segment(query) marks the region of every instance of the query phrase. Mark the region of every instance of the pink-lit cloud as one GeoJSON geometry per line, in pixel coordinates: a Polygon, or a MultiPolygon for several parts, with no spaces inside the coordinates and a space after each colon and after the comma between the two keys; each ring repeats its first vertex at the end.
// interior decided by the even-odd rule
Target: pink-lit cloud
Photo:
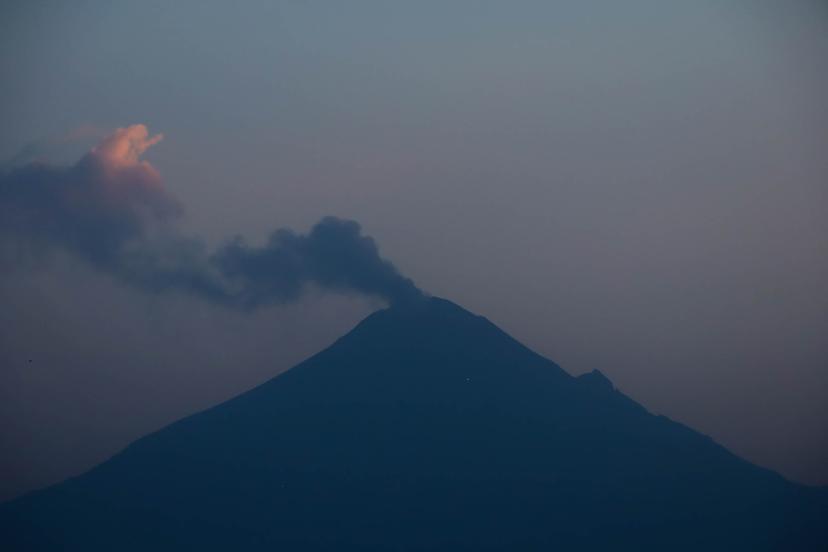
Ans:
{"type": "Polygon", "coordinates": [[[142,124],[136,124],[123,128],[119,128],[101,140],[77,165],[88,167],[90,180],[96,184],[94,188],[99,200],[109,202],[115,207],[128,209],[134,213],[141,211],[158,219],[168,218],[179,214],[181,210],[178,201],[164,188],[161,176],[157,169],[141,157],[148,149],[163,139],[162,133],[151,136],[146,126],[142,124]]]}
{"type": "Polygon", "coordinates": [[[142,124],[136,124],[123,128],[118,128],[111,134],[103,139],[90,153],[105,162],[114,166],[123,167],[133,167],[138,166],[151,167],[148,162],[139,160],[140,156],[148,149],[162,140],[164,135],[160,134],[150,137],[147,127],[142,124]]]}
{"type": "Polygon", "coordinates": [[[17,251],[25,245],[41,250],[58,246],[96,264],[107,263],[118,257],[126,244],[143,238],[149,225],[175,218],[182,211],[178,200],[164,188],[160,175],[154,167],[139,157],[150,146],[160,140],[159,136],[150,138],[145,125],[134,125],[111,133],[75,164],[68,166],[56,166],[41,162],[34,162],[0,172],[0,236],[6,243],[13,242],[17,251]]]}

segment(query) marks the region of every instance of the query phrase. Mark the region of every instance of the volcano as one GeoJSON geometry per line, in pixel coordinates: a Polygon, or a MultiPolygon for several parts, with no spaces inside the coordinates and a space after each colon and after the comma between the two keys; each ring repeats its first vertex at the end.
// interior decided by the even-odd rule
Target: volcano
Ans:
{"type": "Polygon", "coordinates": [[[735,456],[709,438],[663,416],[654,415],[622,393],[598,370],[576,378],[516,341],[487,320],[443,299],[431,298],[375,312],[325,350],[249,392],[148,435],[84,475],[0,506],[0,524],[5,550],[362,550],[828,550],[828,494],[825,489],[801,486],[735,456]]]}

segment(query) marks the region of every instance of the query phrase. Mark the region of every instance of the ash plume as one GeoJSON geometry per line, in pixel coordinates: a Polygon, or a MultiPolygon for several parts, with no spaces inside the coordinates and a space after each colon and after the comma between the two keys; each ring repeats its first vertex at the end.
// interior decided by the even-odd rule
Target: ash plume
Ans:
{"type": "Polygon", "coordinates": [[[160,134],[151,137],[145,125],[134,125],[114,131],[73,165],[64,168],[41,163],[31,163],[0,172],[0,240],[4,263],[18,263],[22,258],[62,250],[138,289],[153,292],[184,292],[220,305],[247,310],[267,305],[285,303],[298,299],[310,284],[336,292],[355,293],[378,297],[392,304],[415,301],[423,293],[390,262],[382,257],[373,238],[363,235],[358,222],[330,217],[320,220],[306,235],[282,228],[273,232],[264,247],[249,246],[239,236],[211,252],[200,239],[180,234],[174,223],[184,213],[181,204],[165,187],[157,170],[140,156],[163,138],[160,134]]]}

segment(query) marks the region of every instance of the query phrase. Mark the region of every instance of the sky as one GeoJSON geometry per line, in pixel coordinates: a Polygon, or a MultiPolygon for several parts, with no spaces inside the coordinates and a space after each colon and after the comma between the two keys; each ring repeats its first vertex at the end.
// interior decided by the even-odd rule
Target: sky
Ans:
{"type": "MultiPolygon", "coordinates": [[[[742,457],[803,483],[828,485],[828,49],[828,8],[818,1],[704,0],[697,2],[615,1],[223,2],[4,2],[0,8],[0,184],[36,170],[58,180],[92,174],[94,201],[115,182],[127,182],[135,193],[112,200],[123,226],[93,226],[81,241],[66,236],[80,210],[37,239],[62,246],[31,258],[4,257],[0,269],[0,500],[84,471],[148,432],[256,386],[329,344],[389,299],[363,280],[334,283],[317,273],[303,275],[306,294],[270,294],[253,308],[236,308],[196,293],[147,293],[148,281],[126,276],[120,239],[148,232],[145,217],[174,225],[174,244],[200,251],[232,251],[228,243],[242,244],[250,263],[273,251],[272,231],[290,227],[298,243],[313,243],[315,225],[327,215],[360,223],[359,246],[388,260],[420,288],[479,313],[574,375],[599,368],[624,392],[648,408],[707,434],[742,457]],[[118,129],[142,136],[126,149],[110,149],[118,129]]],[[[54,205],[35,195],[29,206],[54,223],[54,205]]],[[[0,189],[0,212],[21,199],[0,189]]],[[[241,287],[261,282],[248,274],[241,287]]]]}

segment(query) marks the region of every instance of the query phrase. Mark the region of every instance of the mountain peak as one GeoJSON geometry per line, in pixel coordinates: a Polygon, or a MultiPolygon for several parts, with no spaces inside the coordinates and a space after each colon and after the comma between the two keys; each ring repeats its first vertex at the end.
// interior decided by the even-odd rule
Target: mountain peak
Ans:
{"type": "Polygon", "coordinates": [[[385,309],[378,311],[369,317],[386,313],[399,317],[412,318],[432,318],[430,319],[452,317],[453,320],[458,321],[462,319],[470,320],[473,319],[481,319],[484,317],[474,314],[453,302],[447,299],[435,296],[421,296],[419,299],[395,304],[385,309]]]}
{"type": "Polygon", "coordinates": [[[402,303],[374,312],[363,320],[350,332],[340,340],[352,340],[365,334],[371,334],[372,338],[387,338],[394,334],[400,337],[404,334],[412,332],[431,334],[437,334],[465,329],[475,328],[479,331],[485,325],[493,325],[484,318],[468,311],[448,300],[437,297],[424,297],[416,301],[402,303]]]}
{"type": "Polygon", "coordinates": [[[365,351],[377,348],[403,350],[436,351],[443,355],[453,355],[465,358],[490,356],[495,359],[502,358],[519,359],[523,362],[542,363],[562,376],[570,377],[556,365],[532,351],[507,334],[485,317],[475,314],[444,298],[429,296],[417,301],[393,306],[373,313],[361,322],[350,332],[338,340],[335,346],[341,348],[346,347],[365,351]]]}

